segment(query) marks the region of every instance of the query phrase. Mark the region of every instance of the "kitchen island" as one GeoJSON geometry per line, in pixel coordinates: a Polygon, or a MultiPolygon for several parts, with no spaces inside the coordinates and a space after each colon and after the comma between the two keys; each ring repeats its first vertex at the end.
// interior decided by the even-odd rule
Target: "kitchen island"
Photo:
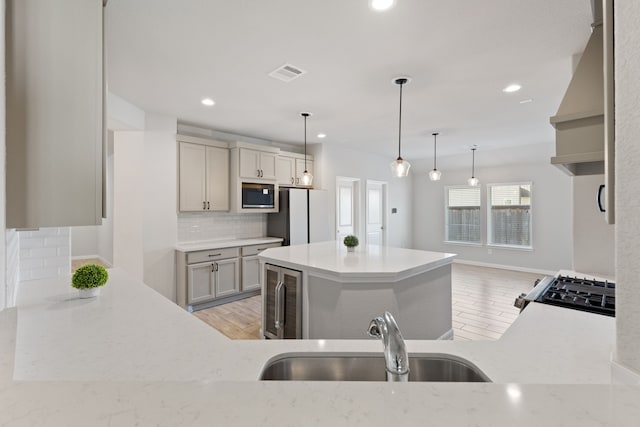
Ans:
{"type": "Polygon", "coordinates": [[[100,297],[88,300],[77,300],[77,291],[69,286],[70,277],[21,283],[17,307],[0,313],[0,425],[17,426],[297,426],[301,425],[362,426],[414,425],[481,426],[636,426],[640,415],[640,386],[612,385],[610,357],[615,339],[615,318],[539,304],[530,304],[499,341],[472,342],[421,340],[407,340],[409,355],[429,353],[450,354],[467,359],[480,368],[494,383],[278,382],[257,382],[262,367],[270,360],[286,353],[383,353],[378,340],[274,340],[232,341],[120,269],[109,269],[110,278],[100,297]]]}
{"type": "MultiPolygon", "coordinates": [[[[264,251],[259,256],[263,268],[262,293],[265,302],[263,312],[263,331],[270,330],[276,316],[270,316],[270,311],[280,304],[287,305],[294,299],[284,295],[290,290],[276,294],[277,277],[264,269],[268,266],[275,266],[300,272],[300,281],[297,285],[301,311],[300,316],[301,338],[314,339],[356,339],[366,337],[365,330],[371,320],[387,311],[391,312],[400,326],[405,339],[452,339],[451,286],[451,263],[456,255],[451,254],[373,245],[359,247],[353,252],[349,252],[341,242],[330,241],[318,243],[271,248],[264,251]]],[[[293,322],[295,318],[291,316],[285,322],[293,322]]],[[[283,312],[288,314],[288,307],[283,312]]]]}

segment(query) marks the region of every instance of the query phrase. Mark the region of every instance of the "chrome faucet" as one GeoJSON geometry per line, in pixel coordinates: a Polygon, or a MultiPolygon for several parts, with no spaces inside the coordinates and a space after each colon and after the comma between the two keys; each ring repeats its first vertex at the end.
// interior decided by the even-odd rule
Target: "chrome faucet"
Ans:
{"type": "Polygon", "coordinates": [[[394,382],[407,382],[409,375],[409,361],[404,341],[402,335],[394,318],[389,312],[385,312],[384,317],[375,317],[370,323],[368,330],[369,336],[382,339],[384,347],[384,354],[386,366],[386,373],[387,381],[394,382]]]}

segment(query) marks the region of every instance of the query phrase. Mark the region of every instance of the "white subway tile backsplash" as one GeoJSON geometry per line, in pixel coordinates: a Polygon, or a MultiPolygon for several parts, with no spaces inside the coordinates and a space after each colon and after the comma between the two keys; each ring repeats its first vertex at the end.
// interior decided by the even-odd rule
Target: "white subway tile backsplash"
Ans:
{"type": "Polygon", "coordinates": [[[20,248],[25,249],[35,248],[39,248],[43,247],[44,243],[44,239],[36,238],[26,238],[26,237],[20,239],[20,248]]]}
{"type": "Polygon", "coordinates": [[[61,268],[67,267],[70,263],[70,257],[66,257],[62,256],[64,257],[50,257],[44,258],[44,266],[47,267],[63,267],[61,268]]]}
{"type": "Polygon", "coordinates": [[[6,229],[6,272],[7,294],[7,306],[14,306],[17,287],[20,279],[19,275],[20,273],[20,253],[19,236],[15,229],[6,229]]]}
{"type": "Polygon", "coordinates": [[[68,247],[69,239],[69,237],[59,236],[55,236],[57,237],[48,237],[44,238],[44,247],[68,247]]]}
{"type": "Polygon", "coordinates": [[[182,213],[178,215],[178,241],[183,242],[205,240],[230,239],[236,239],[260,237],[266,236],[267,222],[266,214],[244,214],[222,213],[182,213]]]}
{"type": "Polygon", "coordinates": [[[14,232],[17,237],[17,246],[16,253],[20,255],[15,257],[16,269],[20,281],[58,277],[71,274],[70,250],[71,240],[69,227],[59,227],[57,228],[44,228],[33,231],[22,231],[14,232]]]}
{"type": "Polygon", "coordinates": [[[39,258],[56,257],[57,255],[57,248],[53,247],[54,248],[48,247],[50,248],[34,248],[29,250],[29,255],[24,256],[21,251],[21,255],[25,257],[32,258],[39,258]]]}
{"type": "Polygon", "coordinates": [[[24,269],[41,268],[45,266],[45,262],[43,258],[24,258],[20,259],[19,264],[20,269],[24,269]]]}

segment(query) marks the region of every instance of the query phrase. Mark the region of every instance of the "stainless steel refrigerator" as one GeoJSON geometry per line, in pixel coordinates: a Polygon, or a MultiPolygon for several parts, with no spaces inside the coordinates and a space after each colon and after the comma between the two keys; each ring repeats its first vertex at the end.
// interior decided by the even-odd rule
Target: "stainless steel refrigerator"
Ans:
{"type": "Polygon", "coordinates": [[[328,192],[324,190],[317,190],[286,188],[279,190],[279,212],[268,214],[267,236],[280,237],[284,239],[283,246],[327,241],[332,240],[329,225],[328,192]]]}

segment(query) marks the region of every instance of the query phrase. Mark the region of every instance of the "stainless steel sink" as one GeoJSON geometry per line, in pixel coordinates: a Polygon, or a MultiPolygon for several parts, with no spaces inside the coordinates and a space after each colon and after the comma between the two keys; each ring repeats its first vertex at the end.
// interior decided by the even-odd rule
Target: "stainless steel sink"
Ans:
{"type": "MultiPolygon", "coordinates": [[[[326,353],[309,353],[307,354],[286,354],[279,356],[267,363],[260,376],[260,380],[303,381],[386,381],[385,360],[383,356],[375,353],[346,354],[326,353]]],[[[460,382],[492,382],[479,368],[470,362],[457,356],[442,354],[409,354],[409,381],[460,382]]]]}

